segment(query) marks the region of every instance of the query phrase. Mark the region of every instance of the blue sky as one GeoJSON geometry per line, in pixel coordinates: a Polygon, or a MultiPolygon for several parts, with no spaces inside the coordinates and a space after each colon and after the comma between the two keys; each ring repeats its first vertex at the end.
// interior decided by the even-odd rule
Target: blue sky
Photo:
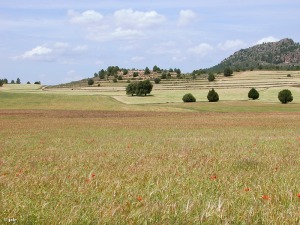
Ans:
{"type": "Polygon", "coordinates": [[[44,84],[57,84],[94,76],[93,73],[112,65],[127,68],[152,68],[155,64],[161,68],[179,68],[184,72],[191,72],[195,69],[211,67],[241,48],[246,48],[262,42],[276,41],[288,37],[300,43],[299,18],[300,0],[262,0],[258,1],[250,0],[212,0],[208,1],[182,0],[147,1],[135,0],[86,0],[82,1],[60,0],[47,1],[43,0],[3,0],[0,5],[0,58],[1,62],[0,77],[10,80],[20,78],[22,83],[40,81],[44,84]]]}

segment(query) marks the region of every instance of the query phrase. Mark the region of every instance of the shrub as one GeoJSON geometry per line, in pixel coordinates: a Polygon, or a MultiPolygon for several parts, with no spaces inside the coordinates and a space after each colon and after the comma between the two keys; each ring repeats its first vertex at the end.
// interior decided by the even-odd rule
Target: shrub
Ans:
{"type": "Polygon", "coordinates": [[[34,84],[36,84],[40,85],[42,83],[39,81],[35,81],[34,84]]]}
{"type": "Polygon", "coordinates": [[[115,77],[113,80],[114,83],[117,83],[118,81],[115,77]]]}
{"type": "Polygon", "coordinates": [[[88,85],[90,85],[90,86],[94,84],[94,80],[92,79],[88,79],[88,85]]]}
{"type": "Polygon", "coordinates": [[[210,72],[208,75],[208,81],[211,82],[215,80],[215,78],[214,74],[210,72]]]}
{"type": "Polygon", "coordinates": [[[224,76],[231,76],[233,74],[233,70],[230,68],[225,68],[224,71],[224,76]]]}
{"type": "Polygon", "coordinates": [[[123,78],[120,74],[117,78],[119,80],[123,80],[123,78]]]}
{"type": "Polygon", "coordinates": [[[196,98],[190,93],[186,94],[185,94],[182,99],[184,103],[185,102],[196,102],[196,98]]]}
{"type": "Polygon", "coordinates": [[[161,80],[160,78],[155,78],[154,80],[155,84],[159,84],[161,80]]]}
{"type": "Polygon", "coordinates": [[[127,83],[130,83],[131,82],[129,78],[127,81],[127,83]]]}
{"type": "Polygon", "coordinates": [[[253,100],[260,98],[259,97],[259,92],[254,88],[252,88],[248,93],[248,98],[252,99],[253,100]]]}
{"type": "Polygon", "coordinates": [[[218,102],[219,100],[219,96],[217,92],[213,89],[209,91],[207,97],[207,98],[209,101],[210,102],[218,102]]]}
{"type": "Polygon", "coordinates": [[[99,82],[97,86],[100,87],[100,83],[99,82]]]}
{"type": "Polygon", "coordinates": [[[288,104],[286,103],[291,102],[293,101],[293,97],[291,91],[287,89],[283,89],[285,90],[280,91],[278,95],[278,98],[282,104],[288,104]]]}
{"type": "Polygon", "coordinates": [[[287,77],[291,77],[291,74],[287,74],[287,77]]]}
{"type": "Polygon", "coordinates": [[[129,83],[126,88],[126,93],[127,95],[131,95],[133,96],[134,94],[138,96],[146,96],[146,95],[151,93],[153,86],[153,84],[148,80],[144,80],[146,81],[142,81],[131,83],[129,83]]]}
{"type": "Polygon", "coordinates": [[[161,78],[162,79],[167,79],[167,74],[166,73],[162,73],[161,78]]]}

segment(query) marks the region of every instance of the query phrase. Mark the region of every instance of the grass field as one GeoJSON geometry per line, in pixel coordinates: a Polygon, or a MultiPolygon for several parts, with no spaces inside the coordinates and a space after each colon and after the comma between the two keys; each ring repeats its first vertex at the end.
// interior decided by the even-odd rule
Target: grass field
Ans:
{"type": "MultiPolygon", "coordinates": [[[[300,224],[300,218],[300,157],[299,153],[300,139],[300,106],[296,87],[292,87],[295,100],[292,104],[283,105],[278,102],[265,100],[257,101],[227,101],[223,100],[217,103],[200,102],[189,104],[173,101],[167,104],[125,104],[115,99],[118,95],[86,92],[58,91],[43,91],[39,89],[15,90],[15,88],[0,90],[1,103],[0,108],[0,224],[12,224],[11,220],[16,220],[13,224],[300,224]]],[[[164,90],[158,90],[159,95],[168,95],[164,90]]],[[[173,93],[174,99],[182,95],[173,93]]]]}

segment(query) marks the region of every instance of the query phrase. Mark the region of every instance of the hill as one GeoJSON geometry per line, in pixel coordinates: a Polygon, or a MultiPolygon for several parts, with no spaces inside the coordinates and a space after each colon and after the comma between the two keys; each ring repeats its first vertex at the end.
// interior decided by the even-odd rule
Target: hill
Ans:
{"type": "Polygon", "coordinates": [[[286,38],[281,40],[277,42],[273,42],[260,44],[254,46],[246,49],[242,49],[234,53],[234,54],[227,58],[217,65],[208,69],[210,71],[223,71],[227,66],[235,70],[267,69],[270,70],[276,69],[279,70],[300,70],[300,44],[295,42],[291,39],[286,38]]]}

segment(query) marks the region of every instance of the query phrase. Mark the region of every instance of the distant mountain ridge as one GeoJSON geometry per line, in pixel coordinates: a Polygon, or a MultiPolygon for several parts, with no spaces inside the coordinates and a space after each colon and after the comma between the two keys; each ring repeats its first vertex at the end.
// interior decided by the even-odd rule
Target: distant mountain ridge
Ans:
{"type": "Polygon", "coordinates": [[[263,69],[279,69],[277,70],[285,69],[300,70],[300,44],[295,42],[292,39],[286,38],[276,42],[272,42],[260,44],[244,49],[239,50],[229,57],[225,59],[217,65],[208,69],[208,70],[213,71],[221,71],[225,68],[229,67],[235,70],[263,69]]]}

